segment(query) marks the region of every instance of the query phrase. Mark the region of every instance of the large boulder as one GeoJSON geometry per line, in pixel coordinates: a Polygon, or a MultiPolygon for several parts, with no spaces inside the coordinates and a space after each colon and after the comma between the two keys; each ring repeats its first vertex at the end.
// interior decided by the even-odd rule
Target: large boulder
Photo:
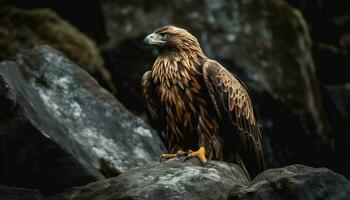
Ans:
{"type": "Polygon", "coordinates": [[[71,186],[85,184],[89,182],[104,178],[103,174],[107,176],[113,175],[158,159],[165,150],[157,134],[139,118],[134,116],[82,69],[65,57],[60,52],[44,45],[25,52],[16,56],[15,61],[4,61],[0,63],[0,93],[1,106],[0,117],[0,155],[1,161],[0,184],[4,184],[32,188],[37,188],[46,193],[56,192],[71,186]]]}
{"type": "Polygon", "coordinates": [[[217,161],[209,161],[207,165],[203,168],[198,159],[194,159],[184,162],[176,158],[162,163],[154,163],[131,170],[117,177],[106,180],[95,182],[82,187],[77,187],[56,196],[57,199],[66,200],[81,200],[90,199],[119,200],[123,199],[134,200],[155,200],[159,199],[186,200],[200,200],[204,199],[208,200],[227,199],[233,186],[245,186],[248,182],[242,170],[238,165],[217,161]]]}
{"type": "Polygon", "coordinates": [[[346,141],[349,140],[350,123],[349,90],[350,77],[347,71],[350,65],[350,44],[349,40],[350,30],[350,17],[349,6],[345,6],[344,2],[340,1],[333,1],[321,0],[317,2],[304,1],[300,0],[286,0],[292,5],[299,9],[302,13],[309,27],[312,43],[312,50],[316,68],[316,71],[320,84],[321,82],[323,99],[332,130],[332,133],[335,137],[335,143],[336,155],[332,154],[326,158],[331,165],[326,165],[350,177],[349,166],[350,168],[350,148],[346,141]]]}
{"type": "Polygon", "coordinates": [[[101,57],[94,41],[93,41],[69,23],[63,19],[53,11],[49,9],[39,9],[27,10],[9,6],[0,5],[0,60],[8,59],[23,50],[35,47],[41,45],[49,45],[59,50],[67,57],[75,62],[87,71],[99,81],[106,88],[114,92],[115,89],[111,80],[110,74],[106,69],[104,65],[104,61],[101,57]]]}
{"type": "Polygon", "coordinates": [[[343,176],[332,171],[326,168],[314,168],[301,165],[293,165],[285,167],[267,170],[256,177],[248,186],[238,187],[234,188],[230,197],[229,200],[261,200],[265,199],[274,200],[317,200],[347,200],[350,196],[350,181],[343,176]]]}

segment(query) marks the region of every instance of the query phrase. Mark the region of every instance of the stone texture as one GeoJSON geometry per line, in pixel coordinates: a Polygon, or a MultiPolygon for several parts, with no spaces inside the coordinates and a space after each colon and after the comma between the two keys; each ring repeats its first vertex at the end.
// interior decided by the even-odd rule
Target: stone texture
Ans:
{"type": "Polygon", "coordinates": [[[47,46],[42,46],[18,55],[14,61],[5,61],[0,63],[0,73],[2,77],[1,92],[1,105],[4,109],[0,112],[1,148],[1,174],[0,183],[24,187],[36,188],[49,193],[61,190],[70,186],[80,185],[105,177],[101,174],[118,174],[113,168],[120,172],[156,160],[165,150],[157,134],[140,119],[134,116],[128,111],[109,93],[84,71],[57,51],[47,46]],[[106,161],[112,169],[106,172],[106,161]]]}
{"type": "Polygon", "coordinates": [[[292,165],[283,168],[271,169],[264,172],[257,176],[248,186],[239,188],[239,186],[232,191],[232,195],[227,199],[234,200],[261,200],[265,199],[274,200],[324,200],[347,200],[350,196],[350,182],[345,177],[326,168],[314,168],[301,165],[292,165]]]}
{"type": "Polygon", "coordinates": [[[41,194],[37,191],[20,188],[13,188],[0,185],[0,199],[13,200],[21,199],[30,200],[93,200],[97,199],[110,200],[156,200],[161,199],[180,200],[209,200],[213,199],[218,200],[321,200],[347,200],[350,195],[350,181],[341,175],[334,172],[326,168],[314,168],[302,165],[294,165],[268,170],[258,175],[252,182],[248,183],[241,169],[238,165],[217,161],[210,160],[206,166],[202,167],[200,163],[197,159],[192,159],[184,162],[176,158],[162,163],[153,163],[140,167],[132,169],[117,177],[99,181],[83,186],[71,188],[59,194],[47,196],[41,194]]]}
{"type": "Polygon", "coordinates": [[[238,165],[217,161],[209,161],[207,165],[203,168],[197,158],[184,162],[176,158],[162,163],[154,163],[131,170],[115,178],[92,183],[82,187],[74,188],[56,196],[55,198],[64,200],[68,199],[73,200],[98,199],[110,200],[129,199],[149,200],[154,199],[188,200],[215,199],[226,199],[233,185],[244,185],[248,182],[241,169],[238,165]]]}

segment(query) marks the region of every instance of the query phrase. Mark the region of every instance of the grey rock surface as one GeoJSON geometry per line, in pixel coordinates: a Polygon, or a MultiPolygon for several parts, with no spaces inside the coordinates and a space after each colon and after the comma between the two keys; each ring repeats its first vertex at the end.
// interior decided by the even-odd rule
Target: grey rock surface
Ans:
{"type": "Polygon", "coordinates": [[[350,181],[343,176],[332,171],[326,168],[316,168],[300,165],[295,165],[287,166],[282,168],[270,169],[258,175],[250,184],[243,174],[242,170],[238,165],[217,161],[210,160],[206,166],[202,167],[200,163],[197,159],[193,159],[185,161],[176,158],[160,163],[153,163],[132,169],[117,177],[102,180],[82,186],[71,188],[61,193],[49,196],[42,195],[38,191],[19,188],[14,188],[0,185],[0,195],[1,199],[12,200],[26,199],[35,200],[127,200],[156,200],[160,199],[183,200],[264,200],[348,200],[350,195],[350,181]]]}
{"type": "Polygon", "coordinates": [[[1,133],[0,140],[2,144],[0,149],[4,159],[1,167],[11,171],[2,170],[1,183],[13,185],[20,182],[22,187],[32,187],[41,189],[47,192],[51,189],[58,190],[71,186],[84,184],[104,177],[99,171],[101,167],[101,160],[107,160],[111,167],[123,172],[127,170],[156,160],[165,150],[157,134],[140,119],[129,112],[109,93],[84,71],[57,51],[47,46],[42,46],[18,55],[14,61],[5,61],[0,63],[0,74],[2,78],[2,92],[1,97],[4,102],[4,112],[0,113],[1,119],[0,127],[1,133]],[[28,177],[36,178],[35,174],[41,177],[42,181],[24,183],[20,181],[22,171],[28,177]],[[71,166],[75,166],[76,171],[70,171],[71,166]],[[88,177],[81,181],[81,175],[88,177]],[[65,179],[64,183],[60,183],[61,179],[65,179]],[[36,163],[38,169],[32,166],[36,163]],[[52,171],[45,174],[45,170],[52,171]],[[25,166],[31,166],[30,170],[25,166]],[[13,115],[13,119],[8,118],[13,115]],[[19,123],[23,119],[24,123],[19,123]],[[58,158],[62,158],[61,163],[58,158]]]}
{"type": "Polygon", "coordinates": [[[119,200],[123,199],[154,200],[160,199],[183,200],[199,200],[204,199],[211,200],[218,199],[223,200],[227,199],[229,192],[233,186],[244,185],[248,182],[242,170],[238,165],[217,161],[210,161],[204,168],[197,159],[192,159],[185,162],[176,158],[162,163],[154,163],[141,167],[130,170],[123,174],[117,177],[92,183],[82,187],[74,188],[54,197],[63,200],[81,200],[90,199],[119,200]]]}
{"type": "Polygon", "coordinates": [[[286,167],[267,170],[256,177],[248,186],[238,187],[233,190],[229,200],[236,200],[278,200],[348,200],[350,197],[350,181],[343,176],[332,171],[326,168],[316,168],[300,165],[292,165],[286,167]]]}

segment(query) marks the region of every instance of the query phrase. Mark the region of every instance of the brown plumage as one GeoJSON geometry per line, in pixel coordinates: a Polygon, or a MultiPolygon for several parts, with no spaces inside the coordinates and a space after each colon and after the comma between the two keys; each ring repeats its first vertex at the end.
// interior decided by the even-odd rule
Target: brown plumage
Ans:
{"type": "Polygon", "coordinates": [[[145,42],[158,47],[160,54],[154,63],[152,70],[145,73],[142,82],[143,92],[150,120],[159,133],[169,152],[175,153],[180,149],[194,149],[204,146],[207,158],[239,163],[250,177],[254,177],[263,170],[264,166],[259,125],[255,117],[252,104],[246,89],[236,77],[217,62],[206,57],[202,51],[196,38],[184,29],[171,26],[164,26],[145,38],[145,42]]]}

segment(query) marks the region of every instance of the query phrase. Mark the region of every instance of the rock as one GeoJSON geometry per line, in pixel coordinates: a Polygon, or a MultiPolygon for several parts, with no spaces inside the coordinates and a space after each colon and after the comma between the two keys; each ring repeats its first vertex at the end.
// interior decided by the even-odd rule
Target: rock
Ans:
{"type": "MultiPolygon", "coordinates": [[[[301,128],[301,132],[305,137],[309,136],[321,146],[330,147],[333,139],[330,134],[330,129],[328,120],[324,109],[318,80],[316,76],[315,69],[311,53],[311,43],[308,32],[308,28],[301,14],[283,1],[259,0],[257,1],[243,2],[232,5],[232,11],[235,15],[231,18],[233,26],[225,31],[233,35],[235,39],[230,44],[229,51],[221,56],[227,58],[232,54],[234,60],[238,67],[243,69],[251,89],[256,93],[261,92],[265,92],[280,103],[294,115],[298,118],[301,128]]],[[[266,105],[261,105],[262,109],[262,116],[270,110],[266,105]]],[[[222,46],[225,41],[220,41],[220,46],[222,46]]]]}
{"type": "Polygon", "coordinates": [[[105,177],[100,173],[116,175],[129,169],[157,160],[165,150],[157,134],[140,119],[134,116],[121,105],[118,101],[83,70],[66,58],[59,52],[47,46],[43,46],[25,52],[16,56],[15,61],[5,61],[0,63],[0,74],[3,80],[0,87],[2,107],[0,114],[0,143],[1,173],[0,184],[40,189],[44,193],[56,192],[71,186],[80,185],[105,177]]]}
{"type": "Polygon", "coordinates": [[[349,82],[350,78],[346,72],[347,68],[350,64],[349,46],[350,24],[350,16],[348,6],[344,6],[344,2],[340,1],[331,1],[321,0],[317,2],[308,2],[297,0],[287,0],[287,2],[300,10],[305,18],[310,28],[311,36],[313,43],[313,52],[316,64],[316,70],[321,82],[327,84],[336,84],[349,82]]]}
{"type": "Polygon", "coordinates": [[[268,170],[258,175],[253,181],[249,183],[242,170],[238,165],[219,161],[210,160],[206,166],[202,167],[198,159],[193,159],[185,161],[176,158],[160,163],[156,162],[132,169],[116,177],[99,181],[82,186],[71,188],[61,193],[48,196],[43,195],[37,191],[20,188],[13,188],[0,185],[0,198],[8,200],[26,199],[43,200],[88,200],[92,199],[115,200],[139,200],[178,199],[184,200],[209,199],[250,200],[276,199],[281,200],[317,200],[347,200],[350,195],[350,181],[341,175],[334,172],[326,168],[314,168],[302,165],[294,165],[268,170]]]}
{"type": "Polygon", "coordinates": [[[61,191],[66,188],[77,185],[82,185],[104,178],[93,166],[85,162],[80,163],[77,157],[82,156],[81,160],[84,161],[85,154],[73,156],[71,151],[80,149],[77,145],[69,143],[69,138],[67,134],[67,128],[61,125],[46,108],[36,91],[24,80],[17,68],[17,64],[13,62],[0,62],[0,81],[1,89],[0,100],[1,104],[0,119],[0,156],[1,160],[0,171],[0,184],[4,184],[14,186],[40,189],[43,193],[51,193],[61,191]],[[53,140],[52,135],[61,138],[57,141],[53,140]]]}
{"type": "Polygon", "coordinates": [[[350,168],[349,154],[350,152],[348,143],[349,139],[350,123],[350,83],[344,83],[346,84],[330,85],[325,85],[323,89],[325,104],[326,109],[329,114],[331,120],[330,121],[334,131],[335,135],[335,147],[338,153],[333,158],[334,167],[333,165],[334,171],[341,173],[349,178],[350,177],[350,173],[348,169],[350,168]]]}
{"type": "Polygon", "coordinates": [[[5,185],[0,185],[0,199],[5,200],[43,200],[42,195],[36,190],[32,190],[23,188],[19,188],[9,187],[5,185]]]}
{"type": "Polygon", "coordinates": [[[111,80],[110,73],[105,69],[104,62],[99,53],[95,43],[85,35],[77,29],[57,15],[56,13],[48,9],[40,9],[26,10],[8,6],[0,6],[0,60],[8,59],[24,49],[28,49],[40,45],[49,45],[57,49],[70,59],[72,60],[82,67],[92,75],[105,87],[113,92],[115,89],[111,80]]]}
{"type": "Polygon", "coordinates": [[[49,8],[55,11],[61,17],[68,21],[73,25],[77,27],[81,31],[96,41],[101,42],[106,39],[106,33],[100,2],[100,0],[91,0],[87,2],[84,2],[84,6],[82,6],[81,2],[75,2],[68,0],[53,0],[49,1],[45,0],[28,1],[18,0],[2,0],[1,2],[6,5],[9,5],[26,9],[49,8]],[[79,14],[77,16],[77,10],[79,10],[79,14]]]}
{"type": "Polygon", "coordinates": [[[322,0],[313,3],[299,0],[286,0],[296,8],[300,9],[309,26],[313,47],[313,57],[315,61],[316,71],[320,83],[322,87],[323,100],[327,114],[332,130],[332,134],[335,138],[335,143],[336,155],[332,154],[326,159],[335,166],[326,165],[339,172],[350,178],[350,174],[349,170],[350,164],[349,160],[350,152],[347,142],[349,138],[348,132],[350,132],[349,86],[350,78],[347,71],[350,64],[349,46],[350,24],[350,15],[348,7],[341,1],[330,1],[322,0]]]}
{"type": "Polygon", "coordinates": [[[234,188],[231,195],[228,199],[233,200],[250,200],[267,199],[290,200],[302,200],[306,199],[311,200],[322,200],[320,199],[329,200],[347,200],[350,196],[350,182],[344,177],[326,168],[314,168],[301,165],[292,165],[286,167],[275,169],[271,169],[264,172],[257,176],[248,186],[238,187],[234,188]]]}
{"type": "Polygon", "coordinates": [[[71,199],[77,200],[94,199],[114,200],[129,199],[138,199],[142,200],[151,199],[178,199],[184,200],[189,199],[193,200],[200,199],[226,199],[233,185],[246,185],[248,182],[242,170],[238,165],[217,161],[209,161],[207,165],[203,168],[197,158],[184,162],[176,158],[162,163],[154,163],[128,171],[118,177],[100,181],[81,187],[77,187],[67,191],[54,197],[57,199],[66,200],[71,199]]]}
{"type": "Polygon", "coordinates": [[[281,168],[271,169],[260,174],[249,184],[242,170],[238,165],[217,161],[210,160],[206,166],[202,167],[200,163],[197,159],[192,159],[184,162],[176,158],[160,163],[153,163],[140,167],[132,169],[117,177],[98,181],[84,186],[75,187],[58,194],[47,196],[42,195],[38,191],[19,188],[13,188],[0,185],[0,199],[16,200],[21,198],[39,200],[87,200],[92,199],[115,200],[152,200],[164,199],[181,200],[211,199],[234,200],[261,200],[265,199],[292,200],[302,200],[306,199],[311,200],[347,200],[350,195],[350,181],[341,175],[334,172],[326,168],[316,168],[300,165],[293,165],[281,168]]]}

